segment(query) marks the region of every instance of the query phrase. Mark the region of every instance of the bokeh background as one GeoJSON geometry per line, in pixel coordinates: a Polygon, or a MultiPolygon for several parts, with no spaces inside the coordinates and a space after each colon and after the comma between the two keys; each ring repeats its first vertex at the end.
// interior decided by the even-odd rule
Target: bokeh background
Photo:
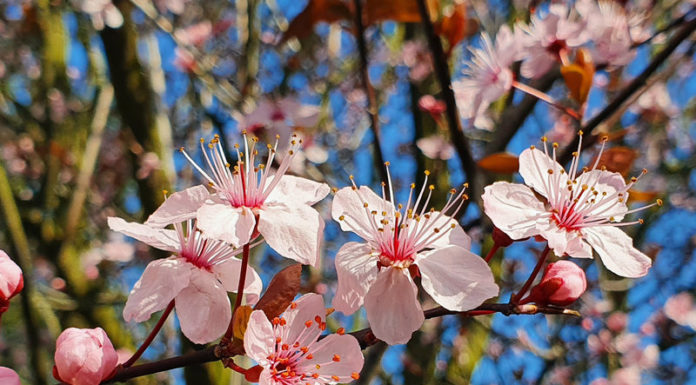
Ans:
{"type": "MultiPolygon", "coordinates": [[[[442,206],[449,188],[474,179],[470,202],[459,219],[474,241],[474,251],[483,255],[491,248],[491,225],[480,209],[481,187],[496,180],[519,180],[513,158],[490,155],[505,152],[516,155],[546,135],[563,146],[573,141],[578,126],[552,108],[517,91],[496,102],[479,122],[460,121],[477,165],[464,164],[450,145],[445,115],[427,109],[427,95],[441,96],[422,23],[411,1],[366,1],[365,33],[367,68],[362,67],[351,2],[317,0],[1,0],[0,13],[0,246],[24,269],[26,288],[3,317],[0,332],[0,364],[17,370],[26,384],[56,383],[50,375],[55,338],[65,327],[103,327],[125,357],[144,339],[155,320],[141,324],[125,324],[120,313],[128,293],[148,262],[164,254],[107,230],[106,218],[113,215],[142,222],[163,200],[162,190],[182,189],[202,181],[177,150],[182,145],[197,159],[199,139],[219,134],[229,149],[241,141],[240,130],[245,127],[265,141],[297,131],[306,145],[290,172],[343,188],[353,174],[357,183],[377,187],[384,175],[381,163],[389,160],[398,202],[406,199],[410,182],[422,183],[426,168],[435,187],[434,207],[442,206]],[[258,106],[282,100],[288,107],[281,118],[258,106]],[[362,73],[366,70],[372,90],[366,93],[362,73]],[[377,113],[377,131],[368,111],[377,113]],[[369,108],[372,91],[376,107],[369,108]]],[[[365,350],[366,364],[359,384],[696,384],[696,310],[692,296],[696,287],[696,152],[694,35],[684,41],[627,101],[611,113],[594,132],[611,136],[602,162],[629,176],[648,170],[631,195],[637,207],[661,197],[666,205],[640,213],[646,224],[625,228],[639,248],[656,261],[648,276],[634,281],[613,276],[594,261],[575,261],[587,268],[590,289],[574,306],[582,317],[533,315],[465,317],[449,316],[428,321],[407,345],[388,347],[380,343],[365,350]]],[[[694,1],[662,0],[617,1],[637,18],[636,29],[647,42],[636,46],[636,57],[626,66],[597,69],[586,108],[585,120],[600,112],[648,65],[680,28],[696,16],[694,1]]],[[[458,2],[442,0],[430,6],[435,23],[461,11],[459,38],[444,34],[452,78],[458,79],[483,31],[494,35],[501,25],[528,20],[531,13],[544,13],[549,3],[523,0],[458,2]]],[[[352,238],[329,219],[329,197],[318,206],[327,221],[322,266],[305,270],[303,290],[323,293],[328,303],[336,287],[333,257],[340,246],[352,238]]],[[[526,279],[543,245],[532,240],[513,244],[495,258],[492,267],[502,288],[501,303],[526,279]]],[[[242,384],[243,380],[216,362],[132,380],[132,384],[242,384]]],[[[180,336],[173,316],[144,358],[151,361],[197,348],[180,336]]],[[[288,262],[262,246],[253,251],[253,263],[266,282],[288,262]]],[[[535,84],[561,102],[574,105],[557,68],[535,84]]],[[[337,313],[330,327],[352,330],[368,326],[363,312],[347,318],[337,313]]],[[[596,145],[582,152],[587,164],[598,154],[596,145]]],[[[424,295],[424,309],[437,305],[424,295]]]]}

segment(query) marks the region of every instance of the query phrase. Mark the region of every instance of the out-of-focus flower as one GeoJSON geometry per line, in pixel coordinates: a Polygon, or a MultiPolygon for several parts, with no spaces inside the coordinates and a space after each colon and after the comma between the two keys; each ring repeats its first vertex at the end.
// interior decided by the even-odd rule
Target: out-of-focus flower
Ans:
{"type": "Polygon", "coordinates": [[[650,88],[640,95],[637,101],[629,107],[631,111],[642,115],[648,121],[652,122],[674,117],[679,114],[679,108],[672,101],[665,83],[660,82],[653,85],[650,88]]]}
{"type": "Polygon", "coordinates": [[[607,320],[607,326],[611,331],[616,332],[620,332],[624,330],[627,324],[627,320],[628,316],[624,312],[616,311],[609,316],[607,320]]]}
{"type": "MultiPolygon", "coordinates": [[[[126,321],[142,322],[150,318],[151,314],[165,308],[173,299],[183,334],[195,343],[208,343],[219,337],[225,332],[231,318],[231,308],[227,292],[237,292],[242,262],[234,256],[241,254],[242,249],[235,249],[223,242],[204,238],[190,218],[195,211],[209,195],[204,186],[197,186],[171,195],[148,219],[145,224],[127,222],[120,218],[110,217],[108,223],[110,228],[139,240],[156,248],[174,253],[172,257],[151,261],[130,293],[123,312],[126,321]],[[175,231],[159,227],[174,223],[175,231]]],[[[248,303],[256,303],[262,288],[261,279],[253,269],[249,267],[245,280],[245,292],[248,303]]]]}
{"type": "Polygon", "coordinates": [[[96,385],[108,378],[116,367],[118,360],[118,356],[112,344],[104,330],[98,327],[94,329],[88,329],[68,328],[61,333],[56,342],[55,361],[53,372],[54,377],[58,380],[71,385],[96,385]]]}
{"type": "Polygon", "coordinates": [[[161,163],[159,158],[157,154],[153,152],[146,152],[140,159],[140,167],[136,173],[136,179],[145,179],[149,177],[153,172],[157,170],[161,167],[161,163]]]}
{"type": "Polygon", "coordinates": [[[482,110],[487,109],[489,104],[503,96],[513,85],[513,74],[510,67],[515,61],[520,59],[521,47],[520,39],[516,37],[512,30],[505,25],[499,28],[494,45],[489,35],[485,33],[481,34],[482,47],[470,49],[472,58],[464,72],[466,78],[453,82],[452,86],[455,92],[460,95],[459,102],[464,104],[459,106],[460,111],[464,112],[463,118],[472,118],[482,110]],[[473,99],[466,100],[465,95],[473,96],[473,99]]]}
{"type": "Polygon", "coordinates": [[[413,81],[418,82],[422,81],[433,72],[433,63],[430,51],[425,43],[421,41],[406,41],[401,48],[403,63],[410,68],[409,76],[413,81]]]}
{"type": "Polygon", "coordinates": [[[566,306],[571,304],[577,300],[585,291],[587,287],[586,277],[584,271],[573,262],[561,260],[554,263],[550,263],[546,268],[540,283],[532,288],[528,297],[522,300],[522,303],[534,302],[541,304],[550,304],[558,306],[566,306]]]}
{"type": "Polygon", "coordinates": [[[446,106],[444,102],[440,100],[435,99],[432,95],[424,95],[419,99],[418,104],[419,108],[423,111],[427,112],[436,121],[440,119],[442,115],[446,110],[446,106]]]}
{"type": "Polygon", "coordinates": [[[5,367],[0,367],[0,383],[4,385],[21,385],[20,379],[17,373],[13,370],[9,368],[5,367]]]}
{"type": "Polygon", "coordinates": [[[101,30],[106,26],[113,28],[118,28],[122,26],[124,19],[118,8],[113,4],[111,0],[76,0],[76,5],[81,11],[90,15],[93,25],[96,30],[101,30]]]}
{"type": "Polygon", "coordinates": [[[584,23],[571,20],[568,15],[569,11],[564,4],[550,4],[548,13],[543,17],[532,15],[530,25],[518,24],[518,28],[526,32],[525,41],[525,58],[521,67],[521,74],[528,78],[537,78],[543,75],[557,62],[567,55],[569,48],[579,46],[587,41],[586,27],[584,23]]]}
{"type": "Polygon", "coordinates": [[[244,138],[244,153],[235,145],[239,160],[234,167],[228,163],[218,137],[213,138],[206,149],[202,140],[201,145],[209,169],[210,175],[197,165],[182,148],[182,152],[190,162],[203,176],[216,192],[197,211],[197,227],[208,237],[230,243],[235,246],[244,245],[257,235],[262,235],[267,244],[281,255],[304,264],[316,265],[325,223],[318,212],[311,206],[325,197],[330,191],[328,185],[285,174],[300,146],[302,141],[293,137],[287,155],[281,159],[277,170],[272,172],[271,167],[276,156],[277,140],[275,146],[268,145],[268,156],[266,164],[255,164],[257,139],[253,138],[249,144],[245,133],[244,138]]]}
{"type": "Polygon", "coordinates": [[[269,139],[274,138],[278,135],[281,149],[285,149],[290,140],[295,128],[301,127],[306,128],[312,128],[317,124],[321,107],[313,105],[303,104],[293,97],[286,97],[279,100],[273,100],[269,98],[264,98],[260,100],[256,108],[250,113],[238,119],[238,126],[252,134],[261,136],[259,130],[263,129],[267,131],[269,139]]]}
{"type": "Polygon", "coordinates": [[[332,215],[344,231],[351,231],[363,238],[366,243],[350,242],[341,247],[336,256],[335,261],[338,278],[338,288],[332,303],[334,307],[345,314],[353,314],[364,302],[368,320],[376,337],[390,344],[406,343],[412,333],[422,325],[424,317],[412,275],[420,275],[423,288],[438,303],[449,310],[462,311],[474,308],[487,299],[498,295],[498,289],[490,269],[483,259],[469,251],[471,239],[450,215],[455,215],[465,198],[463,192],[453,191],[442,211],[426,210],[434,186],[428,186],[426,193],[427,178],[420,192],[414,197],[415,184],[411,185],[408,203],[396,207],[390,178],[387,185],[390,201],[384,194],[381,198],[365,186],[358,187],[351,176],[352,187],[346,187],[338,191],[333,200],[332,215]]]}
{"type": "Polygon", "coordinates": [[[433,159],[439,159],[446,160],[452,158],[454,155],[455,150],[453,146],[440,135],[435,134],[428,137],[418,139],[416,142],[417,147],[421,150],[426,157],[433,159]]]}
{"type": "Polygon", "coordinates": [[[213,24],[208,20],[186,27],[186,28],[177,30],[174,35],[178,39],[182,42],[186,44],[197,46],[201,46],[212,36],[213,32],[213,24]]]}
{"type": "Polygon", "coordinates": [[[687,292],[681,292],[669,298],[664,305],[664,312],[666,316],[678,324],[684,326],[688,326],[696,330],[696,309],[694,305],[693,297],[687,292]]]}
{"type": "Polygon", "coordinates": [[[197,66],[196,61],[192,54],[188,51],[180,48],[175,48],[175,55],[174,64],[180,69],[185,72],[192,73],[196,71],[197,66]]]}
{"type": "Polygon", "coordinates": [[[532,147],[522,152],[519,159],[520,164],[519,171],[527,185],[498,182],[486,187],[482,197],[485,211],[495,225],[515,240],[539,235],[548,241],[548,246],[559,256],[567,255],[577,258],[592,258],[592,249],[596,250],[605,266],[612,272],[625,277],[640,277],[646,275],[652,260],[633,246],[631,238],[617,227],[643,222],[641,220],[630,222],[619,222],[627,215],[662,203],[661,201],[630,211],[626,205],[629,190],[640,177],[634,177],[628,185],[619,173],[597,169],[597,162],[590,168],[578,174],[581,141],[567,173],[556,160],[556,142],[550,156],[545,137],[543,138],[544,152],[532,147]],[[538,192],[544,199],[536,198],[538,192]]]}
{"type": "Polygon", "coordinates": [[[23,288],[24,284],[22,271],[19,267],[4,251],[0,250],[0,317],[9,307],[9,303],[10,299],[19,293],[23,288]]]}
{"type": "Polygon", "coordinates": [[[342,328],[337,334],[331,334],[320,340],[319,337],[326,328],[325,316],[326,312],[322,297],[317,294],[312,293],[304,295],[290,305],[282,316],[269,321],[264,312],[259,310],[252,311],[244,337],[245,353],[262,367],[259,383],[265,385],[278,385],[311,383],[316,385],[325,384],[347,383],[359,378],[359,373],[362,368],[364,360],[358,341],[351,335],[343,334],[342,328]]]}
{"type": "Polygon", "coordinates": [[[632,47],[633,42],[630,35],[628,17],[624,8],[617,2],[606,0],[581,0],[576,2],[575,7],[582,17],[586,25],[586,30],[594,46],[592,55],[595,62],[616,66],[622,66],[631,62],[637,53],[632,47]]]}

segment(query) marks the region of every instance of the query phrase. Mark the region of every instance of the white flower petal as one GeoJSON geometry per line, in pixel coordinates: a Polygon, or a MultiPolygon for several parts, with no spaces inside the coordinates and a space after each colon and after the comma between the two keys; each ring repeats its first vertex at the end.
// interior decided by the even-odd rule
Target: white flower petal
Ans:
{"type": "Polygon", "coordinates": [[[197,227],[203,232],[206,237],[223,241],[231,244],[236,247],[240,247],[248,242],[251,236],[256,223],[254,215],[252,211],[245,207],[235,208],[231,206],[223,204],[205,204],[197,210],[197,227]]]}
{"type": "Polygon", "coordinates": [[[556,196],[560,193],[565,194],[568,177],[565,172],[561,173],[563,169],[560,165],[543,152],[537,149],[526,149],[519,155],[519,172],[527,185],[545,197],[550,199],[556,196]],[[552,170],[553,174],[549,174],[549,170],[552,170]]]}
{"type": "MultiPolygon", "coordinates": [[[[429,214],[435,221],[432,225],[446,234],[438,238],[433,242],[429,242],[429,247],[435,248],[446,247],[452,245],[461,247],[469,250],[471,246],[471,239],[465,232],[456,220],[446,215],[440,216],[438,211],[435,211],[429,214]],[[455,225],[454,229],[451,225],[455,225]]],[[[423,219],[421,219],[421,223],[423,223],[423,219]]]]}
{"type": "Polygon", "coordinates": [[[188,339],[197,344],[204,344],[212,341],[220,337],[225,333],[231,319],[231,305],[226,291],[213,275],[206,271],[195,269],[192,273],[190,284],[176,296],[175,305],[177,315],[179,319],[182,332],[188,339]]]}
{"type": "Polygon", "coordinates": [[[475,308],[488,299],[498,295],[499,290],[489,266],[482,258],[465,249],[455,246],[451,246],[422,253],[416,262],[422,277],[422,286],[431,296],[438,303],[449,310],[458,311],[465,311],[475,308]]]}
{"type": "Polygon", "coordinates": [[[359,189],[355,190],[351,187],[346,187],[339,190],[335,195],[332,204],[332,218],[339,222],[342,230],[354,232],[362,238],[369,241],[372,240],[372,234],[374,225],[370,223],[375,220],[370,212],[374,210],[379,214],[376,217],[378,221],[384,217],[380,213],[387,212],[386,218],[393,218],[395,209],[392,203],[385,200],[375,194],[372,190],[365,186],[361,186],[359,189]],[[364,207],[365,202],[368,207],[364,207]]]}
{"type": "Polygon", "coordinates": [[[111,230],[116,231],[140,241],[158,249],[176,253],[180,251],[181,247],[176,231],[166,229],[156,228],[143,224],[133,222],[129,222],[117,217],[107,217],[108,225],[111,230]]]}
{"type": "Polygon", "coordinates": [[[539,218],[545,216],[550,216],[546,212],[544,205],[534,194],[532,190],[528,187],[520,184],[514,184],[506,182],[496,182],[493,184],[485,187],[482,197],[485,212],[495,225],[513,239],[520,239],[536,235],[540,232],[536,229],[539,218]]]}
{"type": "Polygon", "coordinates": [[[583,229],[583,233],[587,241],[597,252],[605,266],[611,271],[620,276],[632,278],[641,277],[646,275],[652,263],[651,259],[634,247],[632,239],[621,230],[613,226],[597,226],[583,229]]]}
{"type": "Polygon", "coordinates": [[[403,344],[409,341],[413,332],[421,327],[425,318],[417,296],[418,291],[407,270],[392,268],[383,268],[379,273],[375,281],[369,290],[365,298],[365,307],[369,323],[375,336],[391,345],[398,344],[403,344]]]}
{"type": "MultiPolygon", "coordinates": [[[[230,258],[222,262],[212,266],[211,270],[216,277],[222,284],[226,291],[236,293],[238,289],[239,280],[241,269],[242,261],[236,258],[230,258]]],[[[262,288],[262,281],[259,275],[251,266],[247,266],[245,281],[244,292],[247,304],[252,305],[258,301],[262,288]]]]}
{"type": "Polygon", "coordinates": [[[251,314],[244,337],[244,346],[246,355],[256,361],[259,365],[264,366],[268,365],[267,357],[274,353],[275,349],[275,341],[273,327],[263,311],[259,310],[255,310],[251,314]]]}
{"type": "Polygon", "coordinates": [[[303,264],[315,266],[318,260],[321,242],[323,238],[324,222],[316,210],[304,204],[287,205],[278,203],[273,205],[264,205],[259,211],[259,217],[258,230],[270,247],[283,256],[297,261],[303,264]]]}
{"type": "Polygon", "coordinates": [[[183,222],[196,217],[196,212],[211,195],[203,185],[198,185],[170,195],[162,204],[161,206],[150,215],[145,224],[155,227],[164,227],[171,224],[183,222]]]}
{"type": "Polygon", "coordinates": [[[125,321],[143,322],[150,318],[151,314],[167,307],[170,301],[176,297],[181,291],[189,285],[191,274],[195,267],[182,259],[172,258],[154,260],[147,265],[141,277],[131,291],[124,307],[123,314],[125,321]]]}
{"type": "Polygon", "coordinates": [[[330,190],[329,186],[324,183],[320,183],[304,178],[288,175],[283,175],[278,183],[271,192],[264,202],[268,203],[279,202],[287,204],[296,204],[301,203],[309,205],[313,205],[323,199],[329,194],[330,190]]]}
{"type": "Polygon", "coordinates": [[[288,326],[284,329],[284,333],[282,339],[288,343],[293,343],[298,340],[298,337],[302,336],[300,344],[304,346],[308,345],[316,341],[323,331],[320,326],[316,321],[317,315],[323,324],[326,319],[326,310],[322,296],[314,293],[308,293],[297,299],[294,303],[295,308],[290,307],[284,312],[283,317],[287,322],[288,326]],[[313,324],[308,328],[305,323],[309,321],[313,324]]]}
{"type": "Polygon", "coordinates": [[[332,304],[335,309],[345,314],[351,314],[357,310],[363,303],[365,295],[376,278],[378,273],[377,264],[377,256],[373,255],[371,247],[366,244],[354,242],[350,242],[343,245],[338,252],[335,258],[335,263],[337,275],[338,285],[332,304]]]}

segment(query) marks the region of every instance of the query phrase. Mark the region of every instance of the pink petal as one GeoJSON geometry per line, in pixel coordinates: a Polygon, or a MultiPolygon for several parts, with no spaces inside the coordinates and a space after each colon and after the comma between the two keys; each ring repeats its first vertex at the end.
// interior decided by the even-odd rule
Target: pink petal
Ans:
{"type": "Polygon", "coordinates": [[[576,231],[569,231],[556,225],[556,222],[549,222],[539,226],[540,235],[548,241],[548,247],[552,249],[557,256],[563,256],[565,255],[574,256],[570,253],[576,253],[579,251],[584,254],[586,252],[586,248],[581,248],[582,240],[582,236],[576,231]]]}
{"type": "Polygon", "coordinates": [[[150,215],[145,224],[155,227],[163,227],[170,224],[183,222],[196,217],[196,212],[210,196],[207,188],[202,185],[198,185],[170,195],[158,209],[150,215]]]}
{"type": "Polygon", "coordinates": [[[345,187],[341,189],[335,194],[332,204],[332,219],[338,221],[343,231],[351,231],[368,241],[372,239],[370,221],[372,220],[370,211],[375,210],[380,213],[383,211],[387,211],[387,217],[392,217],[395,210],[393,204],[383,199],[377,195],[369,188],[365,186],[361,186],[357,191],[350,187],[345,187]],[[364,203],[368,203],[368,208],[364,208],[364,203]],[[343,216],[343,220],[339,219],[343,216]]]}
{"type": "Polygon", "coordinates": [[[211,342],[224,334],[231,319],[231,307],[227,292],[212,274],[206,271],[197,269],[192,271],[190,284],[176,296],[175,305],[182,332],[188,339],[195,343],[202,344],[211,342]]]}
{"type": "Polygon", "coordinates": [[[284,312],[283,317],[287,322],[288,327],[284,329],[283,341],[290,343],[294,343],[302,334],[302,339],[301,344],[305,346],[317,340],[323,331],[319,326],[321,325],[315,321],[318,316],[322,324],[326,321],[326,310],[322,296],[314,293],[309,293],[302,296],[295,301],[295,309],[289,308],[284,312]],[[312,324],[308,329],[305,323],[310,320],[312,324]]]}
{"type": "Polygon", "coordinates": [[[4,367],[0,367],[0,383],[7,385],[21,385],[19,376],[15,371],[9,368],[4,367]]]}
{"type": "Polygon", "coordinates": [[[121,218],[115,217],[108,217],[108,225],[111,230],[119,232],[158,249],[176,253],[180,251],[181,247],[176,231],[172,230],[151,227],[149,225],[126,221],[121,218]]]}
{"type": "Polygon", "coordinates": [[[354,242],[350,242],[343,245],[338,252],[335,258],[335,264],[337,273],[338,285],[336,293],[333,299],[332,306],[337,310],[345,314],[351,314],[357,310],[363,303],[365,295],[376,278],[378,273],[377,264],[377,256],[373,254],[371,247],[366,244],[354,242]]]}
{"type": "Polygon", "coordinates": [[[440,212],[435,211],[430,214],[432,218],[437,218],[433,225],[442,231],[446,231],[446,234],[430,244],[431,248],[439,248],[452,245],[461,247],[469,250],[471,246],[471,238],[465,233],[463,229],[455,219],[445,215],[439,216],[440,212]],[[455,227],[451,228],[454,223],[455,227]]]}
{"type": "Polygon", "coordinates": [[[546,211],[543,203],[536,197],[531,189],[523,185],[504,182],[496,182],[493,184],[485,187],[482,198],[486,215],[491,219],[495,226],[504,232],[513,239],[520,239],[532,236],[538,234],[537,223],[541,218],[550,216],[546,211]]]}
{"type": "Polygon", "coordinates": [[[260,310],[252,311],[244,337],[244,346],[246,354],[260,365],[264,367],[268,365],[267,357],[275,352],[275,339],[272,325],[267,318],[264,312],[260,310]]]}
{"type": "Polygon", "coordinates": [[[321,108],[315,105],[311,105],[301,104],[297,99],[288,97],[278,101],[278,105],[284,113],[297,127],[312,128],[317,124],[321,108]]]}
{"type": "MultiPolygon", "coordinates": [[[[237,293],[242,263],[240,259],[230,258],[223,262],[213,265],[210,269],[216,277],[222,284],[226,291],[237,293]]],[[[258,301],[262,288],[262,281],[259,275],[251,266],[247,266],[245,281],[244,292],[246,296],[246,303],[252,305],[258,301]]]]}
{"type": "Polygon", "coordinates": [[[311,180],[304,178],[288,175],[283,175],[278,183],[266,199],[266,203],[281,202],[279,203],[292,204],[303,203],[308,205],[312,205],[318,202],[324,198],[329,194],[330,189],[327,184],[315,182],[311,180]]]}
{"type": "Polygon", "coordinates": [[[8,299],[17,294],[20,284],[23,288],[23,276],[22,271],[19,267],[4,251],[0,250],[0,297],[4,299],[8,299]]]}
{"type": "Polygon", "coordinates": [[[253,212],[249,209],[245,207],[237,208],[224,204],[205,204],[198,209],[197,214],[197,227],[203,232],[206,237],[223,241],[231,244],[236,247],[240,247],[248,242],[252,234],[256,221],[253,212]]]}
{"type": "Polygon", "coordinates": [[[563,168],[556,162],[555,162],[543,152],[537,149],[526,149],[519,155],[519,173],[523,178],[526,185],[532,188],[537,192],[547,198],[553,195],[558,195],[551,193],[558,190],[565,189],[568,178],[566,173],[560,173],[563,168]],[[553,170],[554,174],[550,175],[548,170],[553,170]],[[552,192],[548,192],[550,188],[552,192]]]}
{"type": "Polygon", "coordinates": [[[73,385],[96,385],[113,371],[117,364],[118,356],[111,342],[102,328],[88,329],[68,328],[62,332],[56,342],[56,348],[54,359],[58,374],[63,381],[73,385]]]}
{"type": "MultiPolygon", "coordinates": [[[[601,194],[606,192],[607,197],[612,195],[618,191],[624,191],[626,187],[625,181],[621,174],[613,172],[597,170],[581,173],[576,179],[579,186],[586,185],[595,188],[599,195],[598,200],[602,198],[601,194]]],[[[613,199],[611,205],[595,205],[596,208],[587,212],[586,216],[597,216],[607,218],[614,217],[616,221],[621,221],[628,209],[625,203],[617,200],[613,199]]],[[[629,194],[625,194],[626,199],[629,194]]]]}
{"type": "Polygon", "coordinates": [[[416,262],[422,277],[422,286],[434,300],[447,309],[455,311],[463,311],[473,309],[488,299],[498,295],[499,290],[489,266],[482,258],[465,249],[454,246],[438,249],[422,253],[416,262]]]}
{"type": "Polygon", "coordinates": [[[352,373],[359,373],[363,366],[364,360],[363,355],[358,342],[355,337],[347,334],[345,335],[331,334],[315,344],[311,347],[310,352],[313,356],[313,360],[304,360],[302,367],[301,372],[310,373],[317,373],[321,376],[329,377],[334,376],[341,378],[341,382],[350,382],[352,373]],[[316,367],[316,363],[324,363],[317,371],[316,367]],[[335,356],[339,357],[339,361],[333,361],[335,356]]]}
{"type": "Polygon", "coordinates": [[[181,259],[171,257],[150,262],[140,278],[131,291],[123,311],[124,320],[142,322],[150,318],[151,314],[165,308],[189,283],[192,271],[195,267],[181,259]]]}
{"type": "Polygon", "coordinates": [[[583,234],[588,242],[597,252],[605,266],[611,271],[616,274],[624,277],[635,278],[646,275],[652,263],[651,259],[637,249],[633,247],[633,242],[631,238],[621,230],[613,226],[597,226],[583,229],[583,234]]]}
{"type": "Polygon", "coordinates": [[[292,259],[301,263],[314,266],[317,262],[324,229],[324,221],[316,210],[305,204],[300,203],[291,205],[282,204],[264,205],[259,211],[259,217],[258,230],[268,244],[272,248],[282,256],[292,259]]]}
{"type": "Polygon", "coordinates": [[[424,315],[417,297],[417,288],[407,270],[392,268],[383,268],[365,297],[365,307],[369,323],[376,337],[391,345],[407,343],[413,332],[419,329],[424,321],[424,315]]]}

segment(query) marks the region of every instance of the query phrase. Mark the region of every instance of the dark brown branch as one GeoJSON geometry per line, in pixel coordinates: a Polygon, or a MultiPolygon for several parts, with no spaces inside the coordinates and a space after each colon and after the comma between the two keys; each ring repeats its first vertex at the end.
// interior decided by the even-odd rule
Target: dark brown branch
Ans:
{"type": "MultiPolygon", "coordinates": [[[[696,19],[693,19],[684,25],[670,40],[663,50],[654,57],[648,66],[623,89],[609,104],[582,127],[582,131],[586,134],[589,134],[603,122],[610,117],[636,92],[641,89],[646,82],[678,47],[686,39],[696,30],[696,19]]],[[[567,146],[563,153],[559,158],[561,164],[565,164],[570,160],[573,151],[577,148],[579,137],[576,137],[571,144],[567,146]]],[[[593,137],[587,137],[589,141],[588,145],[592,143],[593,137]]]]}
{"type": "Polygon", "coordinates": [[[379,124],[379,109],[376,96],[375,91],[370,82],[369,77],[368,52],[365,37],[365,30],[363,20],[362,0],[354,0],[355,12],[354,21],[356,28],[356,36],[358,47],[360,66],[361,80],[368,102],[368,111],[374,136],[373,142],[374,152],[374,162],[381,181],[387,182],[387,175],[384,163],[385,163],[381,147],[381,132],[379,124]]]}
{"type": "Polygon", "coordinates": [[[433,62],[436,75],[441,87],[442,95],[446,105],[446,113],[451,139],[461,162],[470,186],[470,191],[476,191],[473,185],[476,178],[477,167],[467,140],[460,126],[460,122],[454,94],[451,84],[451,79],[447,59],[440,39],[435,32],[427,7],[426,0],[418,0],[419,12],[420,12],[422,24],[428,39],[428,43],[433,57],[433,62]]]}

